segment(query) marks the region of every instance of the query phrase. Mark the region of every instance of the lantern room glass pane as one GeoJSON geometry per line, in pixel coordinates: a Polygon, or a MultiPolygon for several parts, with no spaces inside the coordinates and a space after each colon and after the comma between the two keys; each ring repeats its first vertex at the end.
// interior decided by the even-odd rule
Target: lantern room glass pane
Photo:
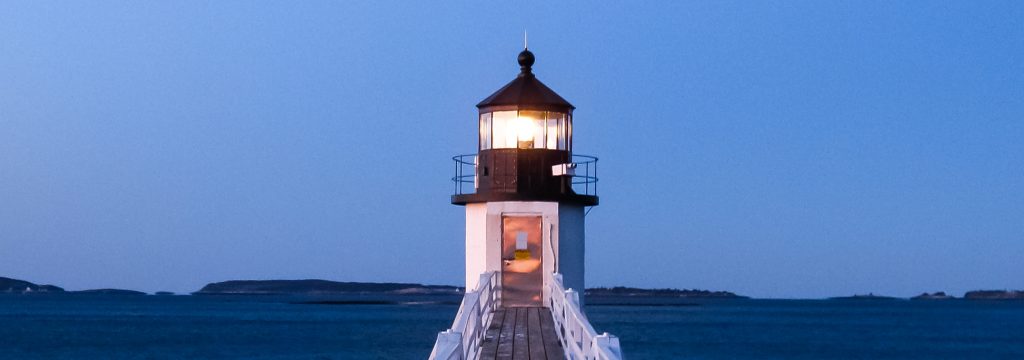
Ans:
{"type": "Polygon", "coordinates": [[[519,111],[515,126],[517,145],[519,149],[538,149],[544,147],[544,125],[545,112],[541,111],[519,111]]]}
{"type": "Polygon", "coordinates": [[[516,111],[498,111],[493,113],[492,120],[492,144],[494,149],[509,148],[514,148],[516,145],[516,140],[514,132],[510,129],[516,117],[516,111]]]}
{"type": "Polygon", "coordinates": [[[485,113],[480,115],[480,123],[479,127],[480,131],[480,149],[485,150],[491,148],[491,121],[492,113],[485,113]]]}
{"type": "Polygon", "coordinates": [[[572,146],[572,142],[573,128],[572,119],[571,115],[565,118],[566,124],[566,145],[565,149],[571,151],[572,146]]]}
{"type": "Polygon", "coordinates": [[[497,111],[480,115],[480,146],[481,150],[492,149],[509,149],[513,148],[526,149],[538,149],[567,150],[570,145],[568,118],[565,113],[555,112],[522,110],[524,111],[497,111]]]}
{"type": "MultiPolygon", "coordinates": [[[[558,129],[557,120],[549,117],[546,121],[546,135],[547,133],[546,142],[546,149],[557,149],[558,129]]],[[[558,114],[556,113],[548,113],[551,114],[558,114]]]]}
{"type": "Polygon", "coordinates": [[[566,124],[565,126],[566,117],[564,113],[554,112],[548,112],[548,127],[553,129],[556,135],[555,139],[549,141],[549,148],[551,149],[566,150],[566,124]]]}

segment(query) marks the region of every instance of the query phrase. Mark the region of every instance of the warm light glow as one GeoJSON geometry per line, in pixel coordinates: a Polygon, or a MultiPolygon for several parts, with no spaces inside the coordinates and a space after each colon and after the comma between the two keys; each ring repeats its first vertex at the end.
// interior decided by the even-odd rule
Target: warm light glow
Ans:
{"type": "Polygon", "coordinates": [[[537,149],[566,150],[566,114],[556,112],[523,110],[513,110],[511,111],[498,111],[481,114],[480,119],[480,149],[537,149]]]}
{"type": "Polygon", "coordinates": [[[535,119],[520,116],[516,118],[512,125],[512,130],[520,148],[533,148],[535,139],[539,130],[535,119]]]}
{"type": "Polygon", "coordinates": [[[530,273],[535,271],[539,269],[541,265],[540,259],[530,258],[532,259],[517,260],[513,260],[509,261],[506,265],[506,271],[514,272],[519,273],[530,273]]]}

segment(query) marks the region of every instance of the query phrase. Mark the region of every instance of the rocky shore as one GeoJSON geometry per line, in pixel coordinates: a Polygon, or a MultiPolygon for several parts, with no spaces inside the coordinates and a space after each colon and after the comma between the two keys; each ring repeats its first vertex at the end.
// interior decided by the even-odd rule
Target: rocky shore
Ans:
{"type": "Polygon", "coordinates": [[[734,293],[725,291],[715,291],[692,289],[676,289],[672,288],[656,289],[647,289],[628,287],[599,287],[586,289],[584,296],[604,296],[647,297],[670,297],[693,298],[728,298],[739,299],[748,297],[738,295],[734,293]]]}
{"type": "Polygon", "coordinates": [[[445,294],[462,294],[462,288],[453,286],[439,285],[427,285],[408,283],[376,283],[354,282],[338,282],[325,280],[311,279],[309,280],[239,280],[211,283],[192,294],[197,295],[227,294],[246,295],[299,294],[408,294],[424,295],[445,294]]]}

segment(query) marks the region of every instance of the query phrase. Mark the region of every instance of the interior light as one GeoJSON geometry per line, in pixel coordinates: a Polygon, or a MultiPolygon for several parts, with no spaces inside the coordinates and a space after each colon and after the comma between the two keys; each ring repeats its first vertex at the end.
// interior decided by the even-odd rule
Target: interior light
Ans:
{"type": "Polygon", "coordinates": [[[536,123],[536,120],[529,117],[519,116],[515,119],[511,129],[513,130],[518,143],[518,147],[527,149],[534,148],[535,139],[538,132],[538,127],[536,123]]]}

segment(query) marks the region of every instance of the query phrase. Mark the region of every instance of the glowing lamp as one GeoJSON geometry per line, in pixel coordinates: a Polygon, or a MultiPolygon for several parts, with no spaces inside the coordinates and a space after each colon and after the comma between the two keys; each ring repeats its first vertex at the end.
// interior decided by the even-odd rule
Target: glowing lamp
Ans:
{"type": "Polygon", "coordinates": [[[507,111],[497,111],[482,113],[480,117],[480,150],[499,149],[534,149],[567,150],[569,127],[566,114],[561,112],[549,111],[511,110],[507,111]]]}

